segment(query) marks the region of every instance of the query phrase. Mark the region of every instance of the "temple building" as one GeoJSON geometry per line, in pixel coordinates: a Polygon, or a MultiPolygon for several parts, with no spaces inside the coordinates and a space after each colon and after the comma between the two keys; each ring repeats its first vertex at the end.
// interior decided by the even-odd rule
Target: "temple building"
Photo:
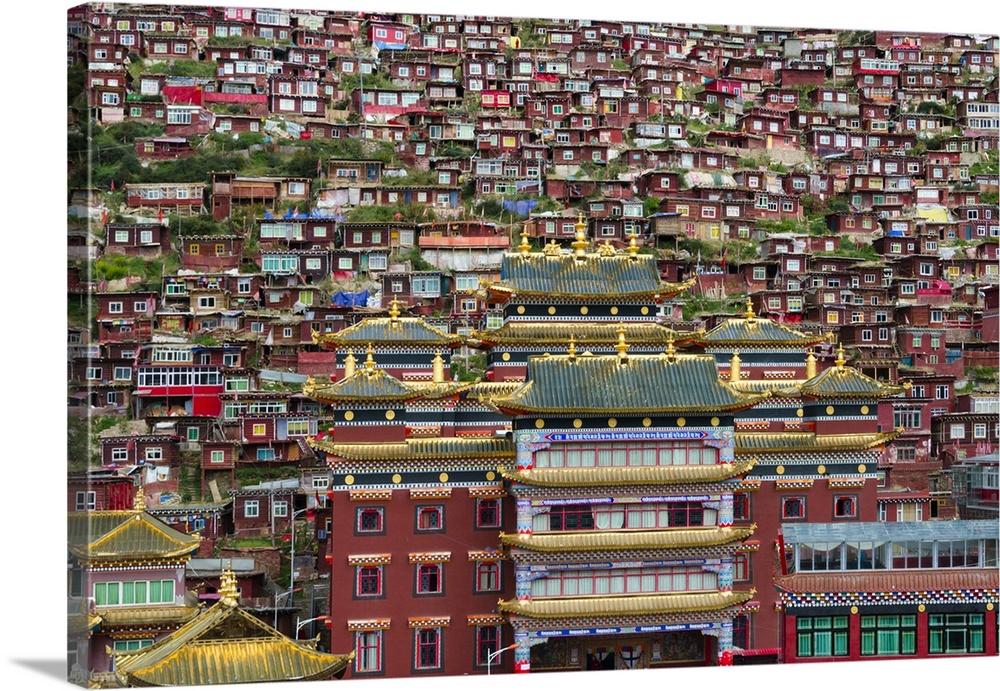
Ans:
{"type": "Polygon", "coordinates": [[[447,372],[450,367],[451,352],[465,344],[462,336],[447,333],[425,322],[422,317],[401,316],[403,304],[393,297],[387,317],[367,317],[358,323],[337,332],[326,334],[312,331],[312,342],[336,353],[336,366],[330,374],[333,380],[344,379],[348,370],[353,371],[357,358],[368,346],[372,347],[381,369],[401,380],[429,381],[433,374],[433,359],[440,354],[447,372]]]}
{"type": "Polygon", "coordinates": [[[332,649],[355,649],[352,676],[400,677],[424,674],[455,675],[486,672],[488,668],[510,671],[510,661],[493,660],[490,655],[511,642],[496,602],[513,594],[513,575],[505,554],[499,549],[499,532],[513,528],[513,514],[507,510],[499,466],[509,466],[514,456],[513,444],[504,431],[508,420],[484,400],[512,387],[446,379],[443,358],[435,354],[431,381],[403,381],[376,364],[373,347],[368,349],[366,361],[355,368],[350,361],[342,379],[328,386],[309,380],[303,391],[333,408],[333,425],[309,441],[330,467],[329,497],[336,532],[327,558],[333,589],[341,594],[332,603],[330,624],[332,649]]]}
{"type": "Polygon", "coordinates": [[[501,538],[514,564],[515,594],[499,604],[514,631],[515,671],[640,668],[674,665],[732,664],[733,621],[750,604],[755,592],[733,586],[733,564],[742,542],[753,534],[754,526],[733,526],[733,491],[754,462],[734,460],[734,414],[762,400],[767,394],[743,394],[719,379],[712,357],[675,354],[672,345],[658,355],[630,353],[622,326],[614,355],[578,354],[571,340],[565,355],[535,356],[528,361],[527,381],[510,394],[492,399],[499,409],[512,416],[517,451],[516,462],[502,470],[516,511],[516,532],[505,531],[501,538]]]}
{"type": "Polygon", "coordinates": [[[68,517],[69,567],[69,606],[68,639],[70,658],[70,681],[99,686],[118,686],[111,667],[111,653],[135,650],[152,645],[192,620],[199,612],[196,601],[185,596],[185,564],[197,551],[202,538],[178,531],[146,512],[143,493],[140,487],[131,509],[71,512],[68,517]]]}
{"type": "Polygon", "coordinates": [[[236,577],[233,571],[227,569],[222,575],[218,601],[176,631],[150,645],[134,649],[125,649],[114,652],[114,675],[122,687],[193,686],[282,681],[326,680],[343,677],[355,653],[331,654],[317,650],[318,637],[308,641],[292,640],[240,608],[236,577]]]}
{"type": "Polygon", "coordinates": [[[998,654],[997,606],[1000,602],[1000,573],[997,569],[998,522],[994,520],[968,520],[964,521],[784,524],[783,574],[774,580],[781,599],[783,660],[787,663],[876,659],[908,659],[965,656],[994,656],[998,654]]]}
{"type": "Polygon", "coordinates": [[[658,318],[659,304],[687,289],[692,283],[668,283],[661,280],[654,254],[641,254],[633,236],[626,251],[617,250],[608,242],[591,251],[586,235],[587,223],[581,218],[576,225],[576,238],[569,253],[553,240],[539,252],[533,252],[525,232],[517,252],[504,254],[500,280],[483,286],[483,293],[490,305],[502,310],[502,324],[497,328],[471,333],[470,342],[487,350],[486,380],[499,381],[524,381],[529,357],[546,353],[564,353],[571,338],[579,347],[597,354],[613,354],[620,323],[626,327],[626,339],[635,353],[654,353],[663,350],[669,340],[681,341],[684,336],[661,324],[658,318]]]}

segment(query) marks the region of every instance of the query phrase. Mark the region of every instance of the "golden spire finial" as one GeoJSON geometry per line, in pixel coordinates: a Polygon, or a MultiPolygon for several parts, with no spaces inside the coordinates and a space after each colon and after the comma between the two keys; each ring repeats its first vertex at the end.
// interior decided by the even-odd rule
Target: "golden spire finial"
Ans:
{"type": "Polygon", "coordinates": [[[137,512],[144,512],[146,509],[146,505],[144,497],[144,490],[141,484],[138,488],[134,499],[133,510],[137,512]]]}
{"type": "Polygon", "coordinates": [[[399,304],[400,304],[395,295],[394,295],[391,304],[390,302],[389,316],[392,323],[397,323],[400,315],[399,304]]]}
{"type": "Polygon", "coordinates": [[[232,569],[231,559],[221,574],[220,579],[220,587],[218,593],[220,597],[220,601],[229,606],[234,606],[238,604],[238,592],[236,576],[232,569]]]}
{"type": "Polygon", "coordinates": [[[367,357],[364,365],[368,373],[373,372],[376,364],[374,360],[374,353],[373,344],[369,343],[367,350],[367,357]]]}
{"type": "Polygon", "coordinates": [[[809,379],[815,378],[817,374],[817,361],[811,348],[807,350],[806,367],[806,378],[809,379]]]}
{"type": "Polygon", "coordinates": [[[589,243],[586,236],[587,224],[584,219],[581,211],[578,221],[575,225],[576,233],[575,239],[571,245],[574,250],[574,255],[578,260],[582,260],[585,256],[586,252],[589,247],[589,243]]]}
{"type": "Polygon", "coordinates": [[[521,239],[521,242],[519,246],[519,250],[522,256],[526,256],[530,254],[531,248],[529,240],[529,236],[526,228],[522,225],[522,230],[520,235],[521,239]]]}
{"type": "Polygon", "coordinates": [[[747,299],[745,313],[745,318],[748,320],[752,320],[756,317],[752,304],[752,300],[748,295],[747,299]]]}
{"type": "Polygon", "coordinates": [[[738,351],[734,349],[730,364],[731,367],[730,372],[730,382],[736,382],[741,381],[741,360],[738,355],[738,351]]]}
{"type": "Polygon", "coordinates": [[[573,335],[570,335],[569,344],[567,350],[567,354],[569,357],[570,361],[575,361],[577,354],[575,343],[575,339],[573,335]]]}
{"type": "Polygon", "coordinates": [[[627,355],[628,345],[625,338],[626,332],[624,325],[620,323],[617,330],[618,340],[614,347],[614,348],[618,353],[620,360],[624,362],[627,360],[627,355]]]}
{"type": "Polygon", "coordinates": [[[440,351],[437,351],[432,362],[433,373],[432,380],[436,383],[444,383],[444,362],[440,351]]]}
{"type": "Polygon", "coordinates": [[[353,349],[348,349],[347,354],[344,360],[344,379],[354,375],[356,371],[356,366],[357,360],[353,353],[353,349]]]}
{"type": "Polygon", "coordinates": [[[637,257],[638,251],[639,250],[635,236],[635,234],[630,234],[630,238],[627,250],[629,255],[633,259],[637,257]]]}
{"type": "Polygon", "coordinates": [[[668,335],[667,348],[665,352],[667,358],[670,363],[674,362],[676,353],[674,346],[674,339],[673,334],[668,335]]]}
{"type": "Polygon", "coordinates": [[[842,343],[838,345],[837,354],[837,358],[835,361],[839,371],[843,371],[846,361],[844,355],[844,351],[842,343]]]}

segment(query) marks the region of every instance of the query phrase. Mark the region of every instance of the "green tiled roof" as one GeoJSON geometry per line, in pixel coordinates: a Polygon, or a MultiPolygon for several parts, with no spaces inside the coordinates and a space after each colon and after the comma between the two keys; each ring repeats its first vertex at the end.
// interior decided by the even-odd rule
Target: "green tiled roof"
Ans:
{"type": "Polygon", "coordinates": [[[316,387],[307,393],[316,400],[333,401],[366,400],[389,400],[400,401],[416,398],[421,395],[421,389],[388,375],[384,370],[374,367],[359,366],[354,374],[328,386],[316,387]]]}
{"type": "Polygon", "coordinates": [[[415,344],[433,346],[459,346],[463,341],[463,337],[447,333],[426,323],[419,317],[381,317],[379,318],[367,318],[352,326],[332,334],[325,334],[319,337],[320,342],[333,344],[341,347],[356,346],[366,346],[370,343],[375,344],[391,344],[402,345],[415,344]]]}
{"type": "Polygon", "coordinates": [[[662,282],[657,270],[655,257],[651,255],[637,255],[633,257],[625,255],[602,256],[598,254],[587,254],[581,261],[569,254],[549,255],[541,253],[509,253],[504,256],[501,267],[501,279],[489,286],[491,291],[524,295],[576,296],[602,298],[613,296],[622,298],[673,294],[685,289],[685,285],[662,282]]]}
{"type": "Polygon", "coordinates": [[[827,339],[823,336],[813,335],[803,333],[768,319],[758,317],[746,318],[742,316],[728,319],[703,335],[702,342],[707,346],[734,346],[743,347],[757,344],[780,345],[803,347],[820,343],[827,339]]]}
{"type": "Polygon", "coordinates": [[[125,558],[136,560],[169,558],[192,554],[198,547],[202,539],[179,531],[143,511],[126,510],[122,511],[96,511],[71,513],[68,517],[68,534],[69,550],[80,559],[90,561],[98,560],[112,561],[125,558]]]}
{"type": "Polygon", "coordinates": [[[897,394],[903,391],[905,387],[884,384],[858,371],[851,367],[838,365],[825,370],[815,377],[798,386],[802,394],[816,398],[841,398],[846,397],[879,398],[897,394]]]}
{"type": "Polygon", "coordinates": [[[764,398],[767,394],[742,394],[718,378],[714,357],[683,355],[670,357],[662,354],[629,356],[623,363],[617,355],[598,355],[535,357],[529,361],[526,383],[510,395],[493,399],[495,406],[516,413],[552,413],[569,412],[628,413],[717,412],[742,409],[764,398]]]}

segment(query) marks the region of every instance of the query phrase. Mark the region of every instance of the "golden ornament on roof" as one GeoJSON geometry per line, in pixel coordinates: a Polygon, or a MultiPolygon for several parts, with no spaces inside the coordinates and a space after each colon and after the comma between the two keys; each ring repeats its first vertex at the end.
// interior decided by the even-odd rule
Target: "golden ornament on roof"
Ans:
{"type": "Polygon", "coordinates": [[[756,316],[752,306],[752,302],[750,297],[748,296],[746,304],[745,315],[744,315],[747,320],[750,321],[754,320],[756,316]]]}
{"type": "Polygon", "coordinates": [[[522,227],[522,231],[520,235],[521,239],[521,242],[519,246],[519,250],[522,256],[527,256],[531,250],[531,246],[529,242],[529,236],[526,228],[522,227]]]}
{"type": "Polygon", "coordinates": [[[587,250],[589,247],[589,242],[586,237],[587,222],[585,222],[581,212],[578,221],[575,225],[576,233],[575,239],[571,245],[574,250],[574,255],[576,259],[581,260],[585,258],[587,250]]]}

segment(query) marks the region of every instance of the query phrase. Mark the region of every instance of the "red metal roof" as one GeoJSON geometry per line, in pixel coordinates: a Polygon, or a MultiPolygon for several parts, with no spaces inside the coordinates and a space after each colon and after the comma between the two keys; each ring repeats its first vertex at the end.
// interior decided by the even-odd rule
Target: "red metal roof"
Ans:
{"type": "Polygon", "coordinates": [[[994,569],[957,569],[922,570],[914,569],[904,570],[878,571],[797,573],[775,579],[775,585],[780,589],[794,593],[843,593],[904,592],[966,589],[1000,588],[1000,572],[994,569]]]}

